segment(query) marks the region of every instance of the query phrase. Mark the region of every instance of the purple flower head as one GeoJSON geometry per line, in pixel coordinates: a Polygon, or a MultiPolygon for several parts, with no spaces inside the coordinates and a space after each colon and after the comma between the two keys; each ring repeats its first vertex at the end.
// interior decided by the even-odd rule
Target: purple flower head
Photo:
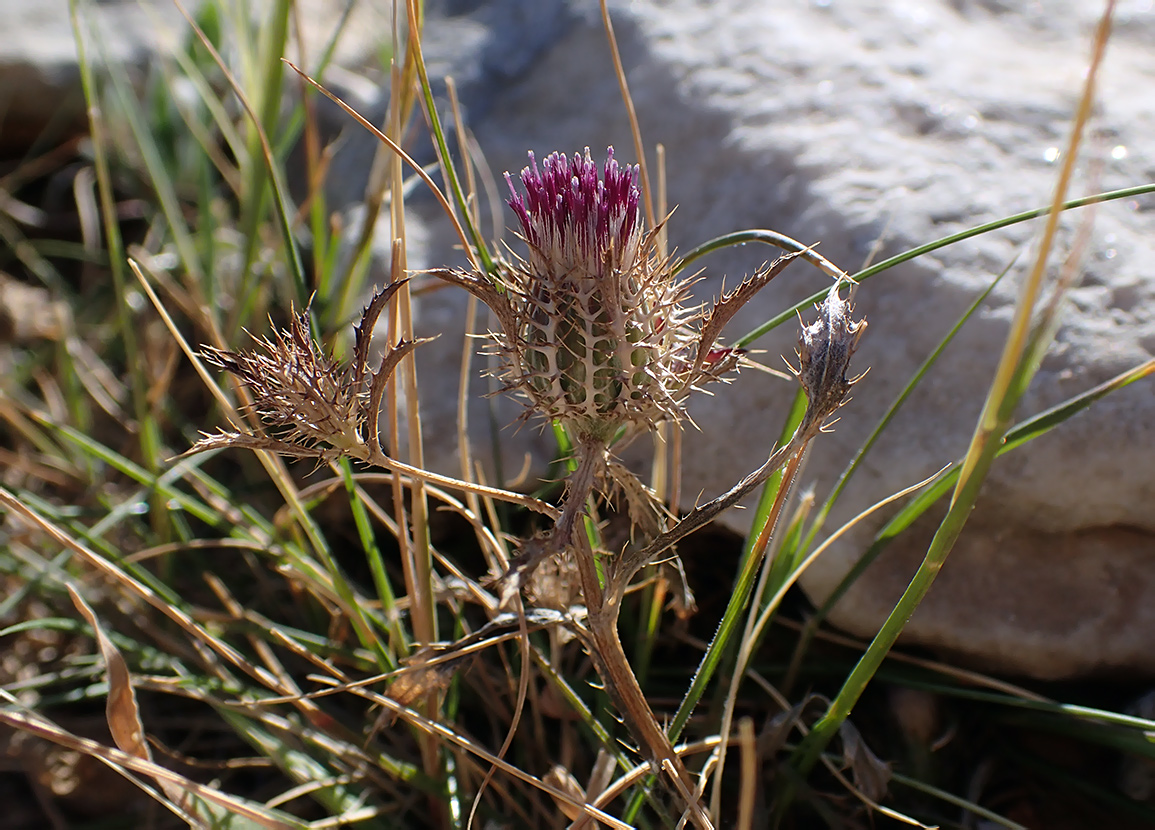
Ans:
{"type": "Polygon", "coordinates": [[[723,380],[739,363],[743,352],[720,345],[721,331],[736,312],[795,256],[789,255],[764,268],[708,308],[688,304],[693,277],[679,280],[676,260],[666,252],[655,228],[645,229],[642,217],[639,167],[618,164],[610,147],[600,170],[587,147],[582,155],[550,154],[539,163],[531,151],[518,186],[507,172],[510,202],[529,250],[527,257],[500,258],[494,274],[441,270],[439,276],[472,292],[494,311],[500,328],[492,334],[506,388],[525,396],[531,413],[562,424],[576,441],[610,446],[622,429],[641,430],[684,418],[684,403],[690,392],[711,381],[723,380]]]}
{"type": "Polygon", "coordinates": [[[630,263],[637,254],[642,230],[637,166],[621,166],[613,157],[613,147],[609,148],[601,176],[587,146],[583,155],[575,154],[570,158],[555,152],[544,158],[540,168],[532,152],[528,153],[530,164],[519,174],[526,195],[520,193],[507,172],[506,179],[512,193],[509,203],[519,220],[523,237],[531,247],[531,258],[536,265],[566,269],[583,266],[591,273],[600,272],[604,266],[619,268],[630,263]]]}

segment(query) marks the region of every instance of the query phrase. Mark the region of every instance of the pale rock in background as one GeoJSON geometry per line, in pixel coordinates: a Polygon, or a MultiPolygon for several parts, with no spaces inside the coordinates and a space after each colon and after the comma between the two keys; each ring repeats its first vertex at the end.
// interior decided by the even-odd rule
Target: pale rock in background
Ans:
{"type": "MultiPolygon", "coordinates": [[[[672,245],[682,252],[718,234],[750,227],[772,228],[811,244],[846,269],[1049,201],[1101,4],[1074,0],[1039,7],[976,1],[766,3],[761,0],[616,0],[610,4],[651,164],[654,143],[666,145],[672,245]]],[[[1140,381],[997,463],[972,521],[903,637],[985,668],[1050,679],[1114,672],[1155,673],[1155,387],[1140,381]]],[[[1037,223],[986,234],[895,268],[862,285],[856,301],[871,323],[854,365],[870,369],[833,432],[817,443],[800,478],[821,497],[912,373],[972,300],[1002,270],[1013,271],[961,333],[873,450],[830,518],[830,531],[873,502],[934,472],[964,452],[999,354],[1037,223]]],[[[426,55],[434,75],[458,78],[468,122],[495,175],[521,170],[528,150],[602,153],[611,143],[622,162],[636,157],[595,3],[585,0],[442,0],[428,4],[426,55]]],[[[1155,340],[1155,196],[1100,205],[1081,283],[1072,293],[1058,337],[1022,407],[1024,417],[1071,397],[1152,356],[1155,340]]],[[[1074,196],[1155,180],[1155,15],[1150,0],[1128,0],[1120,3],[1090,139],[1074,196]]],[[[685,436],[684,506],[727,489],[770,452],[796,386],[749,370],[713,397],[696,396],[685,436]]],[[[2,141],[38,136],[49,119],[79,118],[76,75],[65,4],[2,1],[0,84],[7,104],[2,141]],[[51,106],[28,116],[28,102],[51,106]]],[[[454,289],[420,296],[419,333],[441,335],[419,351],[424,438],[432,467],[457,474],[457,384],[466,298],[454,289]]],[[[831,621],[860,636],[872,635],[910,578],[934,529],[925,523],[899,539],[836,607],[831,621]]],[[[481,394],[490,389],[476,357],[469,419],[473,451],[494,477],[490,424],[500,427],[504,476],[514,476],[528,452],[533,473],[543,473],[554,449],[551,435],[534,424],[513,429],[521,405],[481,394]]],[[[388,35],[388,14],[360,3],[336,54],[342,71],[333,77],[377,121],[385,110],[378,46],[388,35]],[[375,86],[342,83],[350,71],[363,73],[375,86]]],[[[465,263],[432,197],[418,189],[409,205],[410,265],[419,268],[465,263]]],[[[732,339],[830,282],[810,266],[795,263],[738,316],[727,333],[732,339]]],[[[375,146],[371,136],[349,128],[326,186],[331,205],[347,212],[361,200],[375,146]]],[[[858,527],[805,573],[802,587],[820,603],[866,547],[881,518],[858,527]]],[[[706,301],[776,254],[771,248],[749,246],[708,256],[696,296],[706,301]]],[[[112,54],[137,63],[157,46],[130,2],[93,6],[124,40],[112,54]]],[[[335,0],[309,0],[307,49],[319,50],[344,6],[335,0]]],[[[790,323],[758,342],[762,361],[775,366],[793,353],[798,328],[790,323]]],[[[751,513],[732,510],[722,521],[745,532],[751,513]]],[[[1065,241],[1088,216],[1081,210],[1064,217],[1065,241]]],[[[347,128],[346,116],[323,110],[330,132],[347,128]]],[[[641,442],[630,450],[635,464],[647,456],[641,442]]],[[[414,148],[423,164],[433,159],[427,145],[414,148]]],[[[388,227],[376,247],[387,259],[388,227]]],[[[513,224],[505,210],[497,227],[513,224]]]]}
{"type": "MultiPolygon", "coordinates": [[[[634,2],[611,5],[646,145],[665,144],[671,206],[670,239],[680,251],[730,230],[765,226],[811,244],[849,271],[858,268],[882,239],[875,260],[997,218],[1048,204],[1087,59],[1099,4],[1071,2],[1037,14],[990,3],[825,3],[776,5],[772,14],[763,2],[634,2]]],[[[1155,673],[1155,395],[1150,383],[1138,383],[997,463],[969,528],[903,637],[990,669],[1051,679],[1115,671],[1155,673]]],[[[816,444],[800,481],[823,495],[911,374],[988,282],[1009,266],[1013,271],[965,328],[874,449],[831,516],[830,531],[875,501],[934,472],[965,451],[1002,345],[1020,278],[1029,259],[1034,223],[987,234],[893,269],[862,286],[857,305],[871,323],[855,365],[870,369],[833,432],[816,444]]],[[[1072,294],[1061,331],[1021,409],[1024,416],[1053,405],[1151,357],[1155,340],[1155,198],[1148,196],[1099,206],[1082,284],[1072,294]]],[[[635,157],[602,29],[587,4],[578,4],[566,35],[549,45],[520,79],[499,78],[470,124],[495,173],[520,170],[527,149],[601,152],[611,143],[623,161],[635,157]]],[[[1109,51],[1092,136],[1075,195],[1136,185],[1155,179],[1155,14],[1147,4],[1123,3],[1109,51]]],[[[684,504],[722,492],[759,463],[774,443],[795,386],[749,371],[713,397],[697,396],[690,411],[701,430],[685,434],[684,504]]],[[[442,338],[424,349],[421,393],[427,444],[435,466],[456,470],[455,405],[463,297],[447,290],[423,299],[419,323],[442,338]]],[[[833,623],[865,638],[872,635],[906,585],[934,529],[926,524],[900,539],[835,608],[833,623]]],[[[729,329],[732,338],[829,283],[819,272],[797,263],[747,307],[729,329]]],[[[864,523],[808,570],[801,583],[816,602],[823,599],[867,546],[880,519],[864,523]]],[[[696,294],[706,300],[775,254],[772,249],[748,247],[710,256],[696,294]]],[[[550,434],[527,427],[503,432],[507,474],[526,450],[542,465],[552,451],[550,434]]],[[[486,406],[495,406],[499,425],[511,423],[519,410],[507,401],[478,401],[470,414],[475,453],[489,447],[486,406]]],[[[427,266],[462,261],[431,203],[417,207],[445,247],[426,250],[427,266]]],[[[769,365],[793,351],[797,327],[787,324],[758,343],[769,365]]],[[[741,532],[748,528],[750,512],[732,511],[722,521],[741,532]]],[[[1064,219],[1067,241],[1088,215],[1083,210],[1064,219]]]]}

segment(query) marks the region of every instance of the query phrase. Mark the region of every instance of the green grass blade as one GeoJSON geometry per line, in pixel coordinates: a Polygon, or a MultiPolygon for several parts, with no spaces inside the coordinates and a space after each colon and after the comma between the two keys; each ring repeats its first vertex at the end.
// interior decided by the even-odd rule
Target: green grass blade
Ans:
{"type": "MultiPolygon", "coordinates": [[[[363,805],[366,793],[353,789],[343,782],[344,777],[300,748],[294,747],[260,722],[224,707],[218,707],[217,711],[234,731],[276,764],[285,774],[300,784],[317,784],[307,788],[309,796],[337,816],[353,812],[363,805]]],[[[356,827],[387,829],[394,826],[380,817],[375,820],[358,821],[356,827]]],[[[297,737],[310,731],[302,726],[292,729],[288,720],[283,720],[286,728],[297,737]]]]}
{"type": "MultiPolygon", "coordinates": [[[[897,265],[958,242],[1003,228],[1049,215],[1051,208],[1040,208],[1016,214],[957,233],[909,250],[864,269],[851,276],[856,282],[863,282],[897,265]]],[[[798,312],[822,300],[829,290],[824,288],[783,311],[737,340],[734,345],[738,347],[746,347],[781,324],[795,319],[798,312]]],[[[1131,198],[1155,192],[1155,183],[1152,183],[1103,193],[1063,202],[1059,207],[1060,212],[1116,200],[1131,198]]],[[[767,242],[763,231],[744,232],[754,235],[747,238],[732,234],[717,239],[726,241],[724,245],[716,245],[712,250],[745,241],[767,242]]],[[[803,250],[802,245],[786,250],[803,250]]],[[[705,245],[711,245],[717,240],[713,240],[705,245]]]]}
{"type": "Polygon", "coordinates": [[[345,457],[338,462],[359,538],[367,559],[379,600],[386,619],[390,621],[389,630],[391,639],[390,648],[385,650],[392,662],[382,667],[384,671],[391,671],[397,668],[397,655],[404,656],[409,653],[409,642],[400,623],[400,615],[396,605],[396,596],[386,570],[383,556],[374,536],[369,515],[354,477],[350,462],[345,457]]]}
{"type": "Polygon", "coordinates": [[[170,470],[159,476],[152,473],[92,438],[69,426],[57,425],[44,421],[45,425],[55,429],[57,434],[68,441],[87,455],[105,463],[117,471],[146,487],[153,489],[166,499],[174,502],[182,509],[208,524],[215,525],[221,521],[221,516],[202,502],[176,489],[171,483],[174,473],[170,470]]]}
{"type": "Polygon", "coordinates": [[[905,786],[931,796],[937,800],[965,810],[970,813],[991,823],[1010,830],[1028,830],[1028,828],[1002,816],[975,803],[930,785],[918,779],[891,771],[891,782],[905,786]]]}
{"type": "MultiPolygon", "coordinates": [[[[480,232],[473,220],[472,214],[453,161],[433,96],[432,89],[429,81],[419,38],[413,38],[411,44],[415,52],[415,66],[418,74],[420,90],[425,104],[426,111],[445,177],[459,213],[459,219],[465,227],[474,246],[482,267],[487,274],[495,274],[496,265],[480,232]]],[[[469,159],[463,159],[464,163],[469,164],[469,159]]]]}
{"type": "MultiPolygon", "coordinates": [[[[747,539],[734,591],[729,601],[717,630],[668,729],[671,742],[676,741],[707,686],[731,642],[732,636],[738,628],[742,613],[749,599],[759,569],[760,557],[755,555],[754,544],[762,528],[771,517],[770,512],[782,483],[782,474],[780,470],[770,477],[763,489],[756,512],[752,530],[747,539]]],[[[780,447],[788,442],[804,415],[807,404],[805,394],[800,391],[795,400],[779,440],[780,447]]]]}
{"type": "MultiPolygon", "coordinates": [[[[293,229],[286,188],[280,164],[274,152],[270,137],[275,135],[279,112],[283,67],[281,57],[284,53],[288,35],[289,0],[276,0],[272,17],[261,27],[264,33],[259,60],[259,112],[254,107],[249,97],[209,38],[194,19],[186,14],[188,24],[227,79],[248,115],[250,131],[241,165],[246,174],[241,200],[241,225],[244,242],[242,294],[238,301],[233,327],[246,324],[252,315],[255,299],[262,286],[250,276],[260,238],[258,227],[265,217],[266,200],[270,189],[288,263],[293,295],[299,306],[306,307],[310,294],[308,278],[293,229]]],[[[231,340],[236,332],[231,330],[227,335],[231,340]]]]}
{"type": "MultiPolygon", "coordinates": [[[[952,328],[921,364],[881,418],[873,431],[859,448],[836,482],[828,497],[819,509],[800,547],[800,551],[808,551],[824,525],[830,511],[851,478],[859,468],[863,460],[909,397],[929,372],[966,322],[971,318],[992,291],[1009,271],[1009,265],[972,303],[963,313],[952,328]]],[[[784,686],[790,688],[801,659],[809,645],[824,614],[811,617],[799,638],[784,686]]],[[[846,591],[853,582],[848,576],[836,590],[839,596],[846,591]]],[[[862,572],[855,569],[854,579],[862,572]]]]}
{"type": "MultiPolygon", "coordinates": [[[[958,478],[962,462],[955,462],[889,520],[878,533],[870,547],[843,579],[815,614],[811,622],[817,626],[854,582],[897,535],[908,528],[931,507],[950,492],[958,478]]],[[[1155,358],[1030,418],[1007,432],[996,456],[1001,456],[1048,432],[1110,393],[1155,373],[1155,358]]]]}
{"type": "Polygon", "coordinates": [[[124,250],[112,186],[111,172],[108,156],[108,139],[105,133],[104,112],[97,89],[95,75],[88,53],[86,36],[81,27],[79,0],[69,0],[70,16],[77,53],[82,87],[88,108],[97,183],[105,239],[109,253],[109,261],[117,302],[117,320],[120,338],[124,346],[126,364],[132,391],[133,409],[139,432],[141,450],[147,467],[156,471],[161,463],[160,430],[147,404],[147,383],[144,374],[146,364],[142,358],[127,296],[127,284],[124,250]]]}

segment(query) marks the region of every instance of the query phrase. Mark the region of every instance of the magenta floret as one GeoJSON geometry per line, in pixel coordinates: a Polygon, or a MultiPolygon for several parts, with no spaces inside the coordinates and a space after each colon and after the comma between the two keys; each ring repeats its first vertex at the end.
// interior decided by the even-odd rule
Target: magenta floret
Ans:
{"type": "Polygon", "coordinates": [[[584,156],[576,153],[570,158],[555,152],[546,157],[539,167],[533,152],[528,153],[530,164],[521,171],[520,178],[525,191],[523,197],[507,172],[506,177],[511,193],[509,204],[517,216],[525,239],[542,254],[552,247],[563,250],[571,244],[587,256],[599,258],[607,249],[624,247],[639,227],[640,192],[638,186],[639,171],[637,166],[621,165],[613,158],[613,148],[609,147],[601,176],[587,149],[584,156]]]}

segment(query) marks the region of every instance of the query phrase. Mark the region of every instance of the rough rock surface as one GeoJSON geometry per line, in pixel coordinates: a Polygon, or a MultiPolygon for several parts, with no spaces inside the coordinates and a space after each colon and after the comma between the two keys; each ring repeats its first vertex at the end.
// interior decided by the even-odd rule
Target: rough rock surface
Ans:
{"type": "MultiPolygon", "coordinates": [[[[0,137],[0,153],[21,153],[35,147],[47,148],[52,142],[87,129],[75,38],[68,0],[0,0],[0,137]]],[[[189,35],[184,19],[173,0],[94,0],[79,3],[78,25],[85,38],[88,59],[96,68],[113,62],[136,70],[144,67],[189,35]]],[[[335,58],[343,65],[371,66],[390,27],[389,14],[377,4],[355,3],[344,26],[335,58]]],[[[346,0],[299,0],[298,5],[304,33],[304,42],[310,56],[320,52],[341,20],[346,0]]],[[[268,6],[268,0],[249,0],[247,7],[258,20],[268,6]]],[[[201,0],[183,0],[183,7],[195,16],[201,0]]]]}
{"type": "MultiPolygon", "coordinates": [[[[1041,7],[984,0],[815,2],[768,6],[761,0],[613,0],[617,34],[652,164],[655,142],[666,147],[672,244],[682,251],[718,234],[749,227],[771,228],[812,243],[846,269],[1048,201],[1100,5],[1089,0],[1063,0],[1041,7]]],[[[985,667],[1053,679],[1114,670],[1155,674],[1155,393],[1151,383],[1138,383],[997,463],[976,514],[929,597],[907,628],[906,641],[931,646],[985,667]]],[[[830,520],[830,530],[878,499],[929,474],[964,451],[997,359],[1035,225],[1020,225],[958,244],[887,272],[862,286],[857,303],[871,323],[855,365],[871,369],[833,433],[816,445],[801,477],[821,497],[907,379],[979,291],[1019,256],[1019,263],[963,331],[869,456],[830,520]]],[[[495,174],[521,169],[527,149],[601,152],[612,143],[623,162],[636,155],[593,0],[441,0],[431,3],[426,54],[435,72],[459,78],[470,124],[495,174]]],[[[1082,284],[1073,293],[1062,330],[1022,408],[1028,415],[1082,391],[1155,354],[1155,197],[1145,196],[1099,206],[1082,284]]],[[[1090,152],[1102,164],[1083,164],[1077,193],[1126,187],[1155,180],[1155,14],[1148,0],[1122,0],[1105,69],[1090,152]]],[[[685,434],[684,493],[713,496],[760,462],[776,437],[795,386],[748,371],[712,398],[699,396],[690,411],[702,430],[685,434]]],[[[68,118],[65,95],[78,93],[66,4],[0,0],[0,88],[5,112],[0,141],[29,141],[16,131],[36,122],[20,107],[50,102],[48,117],[68,118]]],[[[456,407],[464,296],[449,290],[422,296],[418,325],[441,339],[419,351],[425,438],[433,466],[457,472],[456,407]]],[[[900,539],[837,606],[832,621],[856,634],[871,635],[908,580],[934,528],[928,524],[900,539]]],[[[461,263],[454,238],[430,197],[417,193],[412,202],[411,264],[417,267],[461,263]]],[[[732,338],[828,283],[817,271],[795,263],[730,325],[732,338]]],[[[868,543],[876,524],[867,523],[818,560],[802,580],[805,589],[820,602],[868,543]]],[[[332,204],[355,203],[362,195],[373,140],[352,131],[333,167],[332,204]]],[[[745,247],[711,255],[696,293],[706,300],[775,254],[768,248],[745,247]]],[[[372,67],[388,23],[378,10],[350,27],[338,55],[349,69],[372,67]]],[[[515,476],[527,451],[539,473],[551,454],[552,438],[529,426],[501,431],[505,477],[515,476]]],[[[94,7],[122,40],[126,59],[152,47],[135,2],[103,2],[94,7]]],[[[505,427],[521,412],[516,402],[475,396],[469,413],[474,452],[489,459],[490,421],[505,427]]],[[[792,353],[798,330],[788,324],[758,342],[767,364],[792,353]]],[[[323,34],[341,5],[312,0],[307,18],[323,34]]],[[[745,531],[750,514],[733,510],[723,521],[745,531]]],[[[1087,214],[1076,211],[1064,220],[1069,238],[1087,214]]]]}
{"type": "MultiPolygon", "coordinates": [[[[635,2],[615,7],[617,32],[645,139],[666,146],[672,243],[682,250],[729,230],[764,226],[822,246],[824,255],[853,271],[882,241],[874,259],[1048,202],[1086,59],[1099,4],[1070,1],[1037,13],[998,3],[820,2],[779,7],[772,15],[756,0],[635,2]]],[[[1155,672],[1150,636],[1155,617],[1155,386],[1140,382],[997,464],[972,522],[905,637],[988,668],[1050,678],[1116,671],[1155,672]]],[[[963,453],[1003,341],[1035,225],[1021,225],[967,241],[887,272],[861,287],[857,304],[871,322],[856,365],[872,368],[834,431],[815,447],[802,477],[821,497],[911,374],[977,294],[1019,256],[1019,264],[963,331],[866,460],[831,519],[831,530],[872,502],[929,474],[963,453]]],[[[1040,411],[1149,358],[1155,350],[1155,198],[1146,196],[1099,207],[1082,285],[1074,291],[1057,339],[1023,405],[1023,415],[1040,411]]],[[[634,155],[602,31],[587,5],[576,4],[569,30],[515,80],[495,75],[484,109],[471,123],[494,171],[521,169],[526,153],[616,146],[619,159],[634,155]]],[[[1140,3],[1122,4],[1106,65],[1090,151],[1102,166],[1085,165],[1076,194],[1142,184],[1155,178],[1154,12],[1140,3]]],[[[723,491],[756,464],[773,443],[795,388],[755,371],[710,398],[698,397],[690,411],[702,429],[685,434],[686,500],[723,491]]],[[[441,379],[422,383],[426,437],[436,465],[454,471],[456,371],[464,299],[444,291],[423,301],[421,324],[443,336],[423,354],[425,366],[441,379]]],[[[917,528],[893,546],[836,608],[833,622],[864,637],[873,633],[909,579],[933,528],[917,528]]],[[[732,337],[826,284],[823,275],[795,264],[732,324],[732,337]]],[[[803,587],[820,602],[868,544],[877,523],[865,523],[806,572],[803,587]]],[[[705,300],[774,253],[749,247],[712,255],[697,293],[705,300]]],[[[507,475],[525,450],[547,459],[550,437],[525,428],[503,432],[507,475]]],[[[489,447],[486,406],[496,406],[498,424],[512,422],[517,406],[490,400],[470,413],[476,451],[489,447]]],[[[759,342],[768,364],[793,351],[797,329],[786,325],[759,342]]],[[[455,260],[451,236],[430,208],[425,215],[447,247],[426,251],[430,265],[455,260]]],[[[744,531],[750,514],[735,510],[724,522],[744,531]]],[[[1069,237],[1087,215],[1073,212],[1065,222],[1069,237]]],[[[532,51],[539,32],[521,29],[532,51]]]]}
{"type": "MultiPolygon", "coordinates": [[[[73,31],[67,2],[27,2],[23,0],[0,0],[0,19],[5,23],[0,29],[0,152],[18,152],[42,142],[48,143],[83,129],[85,113],[73,31]]],[[[139,2],[116,2],[100,3],[95,13],[82,15],[83,30],[98,33],[103,54],[90,54],[88,59],[96,61],[107,59],[130,64],[140,64],[157,44],[156,27],[141,10],[139,2]]],[[[161,4],[166,8],[154,10],[163,18],[171,20],[175,11],[170,4],[161,4]]]]}

